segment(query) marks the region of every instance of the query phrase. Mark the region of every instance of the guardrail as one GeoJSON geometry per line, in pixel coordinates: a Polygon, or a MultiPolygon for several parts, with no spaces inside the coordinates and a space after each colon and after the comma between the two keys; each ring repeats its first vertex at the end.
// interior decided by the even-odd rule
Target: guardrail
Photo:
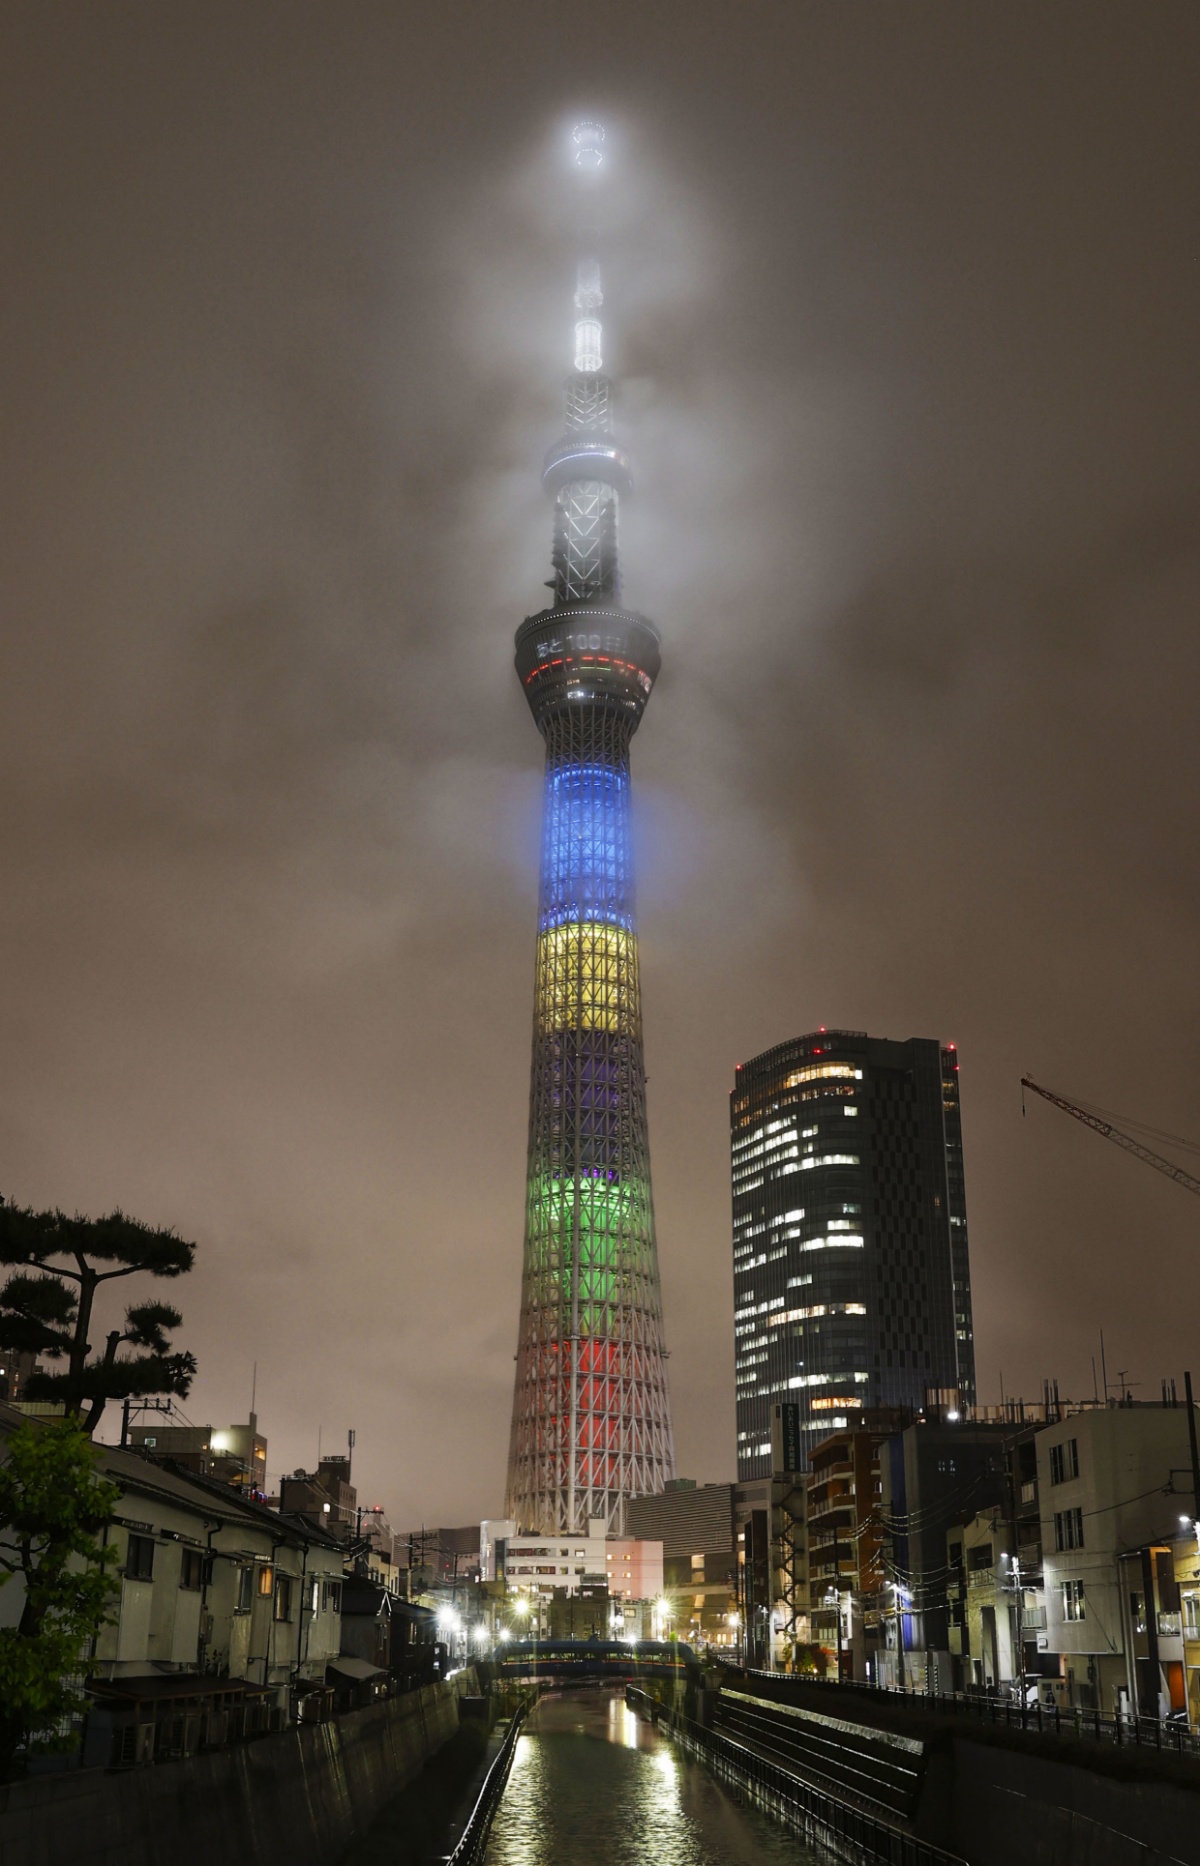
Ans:
{"type": "Polygon", "coordinates": [[[972,1717],[984,1722],[1061,1738],[1106,1742],[1118,1747],[1134,1746],[1200,1759],[1200,1735],[1181,1723],[1139,1716],[1105,1717],[1100,1712],[1071,1707],[1020,1704],[1012,1700],[979,1695],[932,1693],[919,1688],[881,1685],[864,1680],[844,1682],[811,1674],[792,1674],[740,1668],[718,1660],[721,1667],[742,1677],[779,1683],[786,1680],[833,1692],[898,1698],[949,1715],[972,1717]]]}
{"type": "Polygon", "coordinates": [[[485,1778],[474,1806],[457,1844],[451,1854],[445,1857],[445,1866],[477,1866],[483,1859],[493,1818],[507,1782],[517,1741],[524,1721],[531,1706],[531,1702],[522,1702],[514,1714],[499,1750],[485,1778]]]}
{"type": "Polygon", "coordinates": [[[706,1728],[673,1707],[663,1705],[639,1688],[626,1687],[626,1702],[656,1722],[665,1722],[674,1740],[704,1760],[714,1773],[739,1789],[751,1788],[757,1803],[804,1836],[855,1860],[882,1862],[887,1866],[965,1866],[960,1858],[792,1774],[722,1733],[706,1728]]]}

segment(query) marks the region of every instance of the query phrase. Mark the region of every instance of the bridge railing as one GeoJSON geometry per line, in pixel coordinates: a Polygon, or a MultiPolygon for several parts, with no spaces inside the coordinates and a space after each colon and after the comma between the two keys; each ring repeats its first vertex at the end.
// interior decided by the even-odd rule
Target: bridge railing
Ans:
{"type": "Polygon", "coordinates": [[[865,1680],[843,1681],[806,1674],[770,1672],[730,1666],[723,1662],[721,1667],[749,1680],[797,1682],[832,1694],[841,1692],[851,1697],[860,1693],[908,1702],[917,1707],[1059,1738],[1090,1740],[1119,1746],[1138,1746],[1200,1760],[1200,1735],[1181,1723],[1139,1716],[1103,1716],[1100,1712],[1076,1707],[1020,1703],[1010,1699],[977,1694],[933,1693],[919,1688],[879,1685],[865,1680]]]}
{"type": "Polygon", "coordinates": [[[750,1788],[757,1803],[805,1837],[853,1861],[883,1862],[887,1866],[965,1866],[961,1858],[795,1775],[720,1732],[702,1726],[678,1710],[664,1705],[632,1685],[626,1689],[626,1702],[656,1722],[665,1723],[674,1738],[708,1764],[718,1776],[743,1789],[750,1788]]]}

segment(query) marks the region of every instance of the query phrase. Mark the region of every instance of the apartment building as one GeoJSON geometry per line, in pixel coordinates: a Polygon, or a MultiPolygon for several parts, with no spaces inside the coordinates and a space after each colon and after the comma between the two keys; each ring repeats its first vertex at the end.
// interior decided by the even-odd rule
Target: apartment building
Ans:
{"type": "Polygon", "coordinates": [[[1193,1509],[1189,1434],[1185,1407],[1126,1404],[1082,1410],[1037,1433],[1037,1471],[1046,1612],[1045,1651],[1057,1656],[1066,1702],[1109,1712],[1134,1710],[1151,1717],[1183,1710],[1200,1695],[1194,1664],[1189,1682],[1183,1632],[1183,1591],[1194,1603],[1194,1532],[1187,1529],[1193,1509]]]}
{"type": "Polygon", "coordinates": [[[848,1679],[875,1679],[885,1638],[887,1613],[881,1516],[882,1460],[889,1439],[907,1424],[904,1414],[880,1410],[830,1434],[812,1449],[806,1486],[807,1570],[812,1639],[824,1648],[838,1675],[848,1679]]]}

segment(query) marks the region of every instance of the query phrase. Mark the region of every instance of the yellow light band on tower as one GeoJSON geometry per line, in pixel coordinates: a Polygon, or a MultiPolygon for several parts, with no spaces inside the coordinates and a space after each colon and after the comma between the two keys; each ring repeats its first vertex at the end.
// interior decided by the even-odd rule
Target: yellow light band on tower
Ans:
{"type": "Polygon", "coordinates": [[[628,1027],[637,1010],[637,979],[634,941],[625,929],[605,923],[589,922],[549,928],[538,939],[535,996],[538,1031],[595,1030],[615,1031],[628,1027]]]}

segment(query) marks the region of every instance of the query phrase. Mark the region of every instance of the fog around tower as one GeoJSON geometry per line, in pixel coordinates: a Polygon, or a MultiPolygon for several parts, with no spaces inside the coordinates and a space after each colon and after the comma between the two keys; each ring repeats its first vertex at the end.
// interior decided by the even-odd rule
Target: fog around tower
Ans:
{"type": "Polygon", "coordinates": [[[253,1362],[274,1473],[357,1430],[362,1495],[401,1522],[465,1520],[499,1506],[517,1325],[541,751],[511,667],[513,633],[550,576],[550,511],[537,482],[569,360],[575,228],[555,143],[579,109],[602,115],[614,138],[603,234],[606,353],[637,488],[622,510],[623,599],[660,627],[665,668],[633,750],[652,1153],[679,1469],[704,1480],[733,1474],[732,1337],[726,1096],[737,1061],[821,1023],[959,1044],[981,1397],[1038,1392],[1044,1373],[1085,1394],[1097,1328],[1143,1397],[1187,1363],[1195,1214],[1184,1194],[1041,1106],[1020,1118],[1019,1074],[1198,1139],[1195,832],[1200,534],[1197,518],[1195,10],[1094,5],[1089,32],[1024,4],[972,25],[958,8],[688,7],[611,7],[585,93],[565,14],[529,3],[406,19],[394,8],[82,8],[8,22],[0,130],[6,145],[3,502],[8,523],[0,636],[0,1191],[38,1204],[127,1209],[199,1240],[199,1268],[179,1296],[201,1372],[187,1410],[216,1425],[245,1415],[253,1362]]]}

